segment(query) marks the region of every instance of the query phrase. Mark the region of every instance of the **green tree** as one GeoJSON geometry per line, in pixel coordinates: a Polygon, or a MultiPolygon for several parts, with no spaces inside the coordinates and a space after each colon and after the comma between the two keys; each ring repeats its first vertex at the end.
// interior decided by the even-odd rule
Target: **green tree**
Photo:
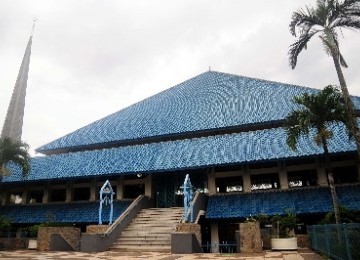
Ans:
{"type": "Polygon", "coordinates": [[[304,93],[303,95],[294,98],[294,103],[301,105],[300,110],[295,110],[288,114],[285,120],[285,127],[287,135],[287,144],[291,149],[296,150],[298,138],[303,135],[309,135],[314,128],[315,131],[314,140],[316,144],[323,147],[327,174],[332,197],[333,206],[335,215],[336,223],[339,223],[340,217],[339,206],[336,191],[334,185],[333,172],[330,163],[329,153],[327,140],[333,136],[332,132],[328,127],[329,122],[341,122],[345,123],[348,121],[345,118],[344,100],[338,88],[331,86],[327,86],[320,92],[313,94],[304,93]]]}
{"type": "MultiPolygon", "coordinates": [[[[349,210],[348,208],[341,206],[339,207],[341,218],[341,223],[360,223],[360,212],[358,211],[349,210]]],[[[334,224],[335,222],[334,212],[332,211],[326,214],[323,220],[321,220],[320,224],[334,224]]]]}
{"type": "Polygon", "coordinates": [[[356,30],[360,29],[360,0],[345,0],[341,1],[335,0],[317,0],[315,7],[307,7],[298,11],[293,13],[291,21],[289,26],[291,34],[298,39],[290,47],[289,54],[290,64],[293,70],[296,66],[298,56],[302,50],[306,49],[308,42],[317,34],[322,42],[328,55],[332,57],[335,66],[344,100],[346,113],[348,114],[348,126],[350,134],[353,136],[356,142],[359,160],[360,158],[360,132],[358,127],[354,105],[350,97],[345,79],[341,67],[348,67],[342,55],[339,48],[338,34],[341,29],[351,29],[356,30]],[[300,34],[297,37],[297,31],[300,34]]]}
{"type": "Polygon", "coordinates": [[[14,141],[7,137],[3,137],[5,138],[0,138],[0,178],[11,173],[7,167],[7,163],[13,162],[19,166],[22,170],[23,177],[29,173],[30,169],[30,156],[28,152],[29,145],[24,142],[20,141],[14,141]]]}
{"type": "Polygon", "coordinates": [[[0,216],[0,231],[8,231],[11,227],[11,220],[6,217],[5,217],[1,215],[0,216]]]}

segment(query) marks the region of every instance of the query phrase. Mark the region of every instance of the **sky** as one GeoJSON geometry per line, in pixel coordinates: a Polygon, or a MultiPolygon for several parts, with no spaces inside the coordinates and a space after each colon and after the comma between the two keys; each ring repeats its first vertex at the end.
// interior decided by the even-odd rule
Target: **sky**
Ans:
{"type": "MultiPolygon", "coordinates": [[[[258,0],[93,0],[0,0],[0,126],[2,127],[25,49],[30,35],[34,17],[38,18],[33,39],[22,139],[29,144],[33,155],[35,149],[99,119],[160,92],[206,71],[211,70],[321,89],[330,84],[339,84],[332,60],[325,52],[318,37],[311,40],[307,50],[300,54],[297,66],[293,71],[290,67],[287,54],[289,47],[295,40],[288,28],[292,13],[305,6],[314,4],[316,0],[274,0],[270,1],[258,0]]],[[[344,30],[340,38],[340,48],[349,66],[344,72],[350,94],[360,96],[360,32],[344,30]]]]}

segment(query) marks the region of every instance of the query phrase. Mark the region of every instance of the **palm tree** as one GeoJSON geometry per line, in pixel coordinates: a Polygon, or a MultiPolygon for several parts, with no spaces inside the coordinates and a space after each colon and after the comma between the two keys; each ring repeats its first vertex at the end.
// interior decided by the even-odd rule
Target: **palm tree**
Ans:
{"type": "Polygon", "coordinates": [[[328,122],[341,122],[346,123],[344,107],[344,100],[338,88],[331,86],[327,86],[321,91],[315,94],[303,94],[302,96],[294,97],[294,102],[301,105],[301,109],[292,111],[285,119],[285,127],[287,135],[287,144],[291,149],[296,150],[296,146],[298,138],[303,135],[309,135],[312,128],[316,131],[314,139],[317,145],[322,145],[323,148],[329,185],[331,192],[334,211],[336,223],[339,223],[340,219],[339,206],[334,185],[333,172],[330,165],[329,153],[327,139],[331,138],[333,135],[332,131],[328,128],[328,122]]]}
{"type": "Polygon", "coordinates": [[[358,127],[354,105],[350,97],[345,79],[341,67],[348,67],[339,49],[338,33],[343,28],[356,30],[360,28],[360,0],[345,0],[341,1],[335,0],[317,0],[315,8],[306,6],[306,8],[293,13],[291,22],[289,26],[293,36],[297,37],[296,32],[299,31],[299,36],[296,42],[291,45],[289,52],[290,64],[293,70],[296,66],[298,56],[303,49],[306,49],[308,43],[314,35],[318,35],[322,42],[326,51],[332,58],[335,66],[344,100],[345,106],[345,110],[348,115],[349,122],[348,123],[349,132],[354,138],[356,142],[359,160],[360,158],[360,132],[358,127]]]}
{"type": "Polygon", "coordinates": [[[30,165],[29,161],[30,157],[29,152],[28,154],[29,145],[24,142],[20,141],[14,141],[7,137],[3,137],[5,138],[0,138],[0,178],[10,173],[9,169],[6,167],[7,163],[13,162],[19,166],[22,170],[23,177],[29,173],[30,169],[30,165]]]}

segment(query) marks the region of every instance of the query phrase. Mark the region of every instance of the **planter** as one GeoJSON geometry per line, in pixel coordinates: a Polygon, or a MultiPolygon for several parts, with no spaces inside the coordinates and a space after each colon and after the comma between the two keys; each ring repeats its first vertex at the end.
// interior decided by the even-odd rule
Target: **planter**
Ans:
{"type": "Polygon", "coordinates": [[[271,241],[271,249],[274,250],[297,250],[298,248],[297,243],[297,239],[296,237],[293,237],[289,238],[272,238],[271,241]]]}
{"type": "Polygon", "coordinates": [[[259,222],[247,222],[245,223],[240,223],[239,230],[240,239],[239,244],[240,252],[243,253],[258,253],[262,252],[262,243],[260,231],[260,227],[259,222]]]}
{"type": "Polygon", "coordinates": [[[29,239],[28,244],[28,249],[37,249],[37,239],[29,239]]]}

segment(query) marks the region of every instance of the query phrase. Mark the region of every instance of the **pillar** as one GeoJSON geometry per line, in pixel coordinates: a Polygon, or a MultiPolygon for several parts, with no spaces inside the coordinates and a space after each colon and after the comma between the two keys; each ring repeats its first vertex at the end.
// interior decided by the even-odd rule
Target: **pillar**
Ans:
{"type": "Polygon", "coordinates": [[[152,197],[152,177],[151,175],[147,175],[145,179],[145,196],[152,197]]]}
{"type": "Polygon", "coordinates": [[[2,192],[0,195],[0,200],[1,206],[7,205],[6,204],[7,192],[2,192]]]}
{"type": "Polygon", "coordinates": [[[67,202],[67,203],[72,201],[73,195],[72,190],[73,186],[72,182],[69,182],[66,187],[66,198],[65,202],[67,202]]]}
{"type": "Polygon", "coordinates": [[[49,186],[47,182],[44,186],[43,195],[42,203],[46,203],[45,204],[49,202],[49,186]]]}
{"type": "Polygon", "coordinates": [[[317,184],[320,186],[328,186],[328,182],[327,179],[326,170],[324,166],[324,163],[317,158],[316,162],[317,180],[317,184]]]}
{"type": "Polygon", "coordinates": [[[355,162],[355,167],[357,171],[357,180],[359,183],[360,179],[360,164],[358,156],[356,155],[354,160],[355,162]]]}
{"type": "Polygon", "coordinates": [[[116,200],[122,200],[123,198],[123,178],[122,176],[118,178],[117,181],[116,190],[115,192],[116,200]]]}
{"type": "Polygon", "coordinates": [[[97,188],[96,184],[97,186],[97,182],[95,178],[93,178],[90,182],[90,196],[89,200],[92,201],[96,201],[96,196],[97,188]]]}
{"type": "Polygon", "coordinates": [[[288,189],[289,187],[288,178],[286,169],[285,164],[281,164],[283,165],[280,165],[279,170],[280,168],[279,173],[280,188],[283,189],[288,189]]]}
{"type": "Polygon", "coordinates": [[[215,194],[216,194],[217,190],[216,192],[216,182],[215,169],[213,168],[211,168],[210,172],[208,174],[208,191],[210,195],[215,194]]]}
{"type": "Polygon", "coordinates": [[[27,203],[28,191],[28,187],[24,187],[26,188],[24,189],[22,195],[22,199],[21,204],[26,204],[27,203]]]}
{"type": "Polygon", "coordinates": [[[252,187],[251,183],[250,172],[249,166],[246,166],[245,170],[244,168],[243,180],[243,184],[244,192],[251,192],[251,187],[252,187]]]}
{"type": "Polygon", "coordinates": [[[218,253],[219,251],[219,240],[218,227],[218,223],[216,222],[212,222],[210,227],[211,229],[211,252],[214,253],[218,253]]]}

